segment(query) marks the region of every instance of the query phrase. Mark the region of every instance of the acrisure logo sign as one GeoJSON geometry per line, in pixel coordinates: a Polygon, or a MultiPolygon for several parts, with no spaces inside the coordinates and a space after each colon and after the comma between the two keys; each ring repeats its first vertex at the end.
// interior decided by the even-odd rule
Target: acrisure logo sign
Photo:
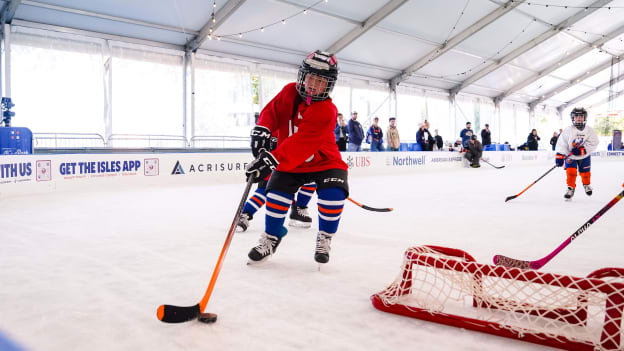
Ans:
{"type": "Polygon", "coordinates": [[[227,172],[243,172],[247,166],[248,162],[233,162],[211,163],[192,163],[189,165],[184,165],[177,159],[176,162],[172,170],[171,175],[181,175],[197,173],[204,173],[227,172]]]}

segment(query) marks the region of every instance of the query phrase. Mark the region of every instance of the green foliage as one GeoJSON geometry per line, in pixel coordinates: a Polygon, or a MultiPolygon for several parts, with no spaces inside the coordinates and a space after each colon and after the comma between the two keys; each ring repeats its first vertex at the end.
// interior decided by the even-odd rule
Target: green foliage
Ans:
{"type": "Polygon", "coordinates": [[[623,130],[624,126],[624,117],[617,116],[597,116],[595,121],[594,128],[597,134],[601,136],[612,136],[614,128],[615,129],[623,130]]]}
{"type": "Polygon", "coordinates": [[[253,103],[254,105],[258,105],[260,100],[259,99],[259,76],[255,75],[251,75],[251,85],[252,89],[253,103]]]}

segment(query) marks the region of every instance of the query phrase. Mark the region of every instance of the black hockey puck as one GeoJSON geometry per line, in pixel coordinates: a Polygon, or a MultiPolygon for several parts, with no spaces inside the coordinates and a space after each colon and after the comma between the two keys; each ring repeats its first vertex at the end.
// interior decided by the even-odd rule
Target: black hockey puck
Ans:
{"type": "Polygon", "coordinates": [[[198,320],[201,322],[206,323],[212,323],[216,322],[217,318],[217,315],[213,313],[202,313],[198,316],[198,320]]]}

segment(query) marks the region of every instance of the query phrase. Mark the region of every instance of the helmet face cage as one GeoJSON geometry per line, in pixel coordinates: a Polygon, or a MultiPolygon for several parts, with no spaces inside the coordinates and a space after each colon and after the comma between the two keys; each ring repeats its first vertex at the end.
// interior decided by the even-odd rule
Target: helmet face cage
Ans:
{"type": "Polygon", "coordinates": [[[315,101],[322,101],[328,99],[330,94],[334,87],[337,79],[338,71],[337,61],[334,55],[329,53],[323,52],[317,50],[304,59],[299,69],[296,87],[301,98],[308,103],[315,101]]]}
{"type": "Polygon", "coordinates": [[[582,130],[584,129],[587,121],[587,111],[583,108],[574,108],[571,112],[570,114],[572,123],[577,129],[582,130]],[[582,122],[577,122],[576,119],[577,115],[578,116],[584,117],[583,118],[582,122]]]}

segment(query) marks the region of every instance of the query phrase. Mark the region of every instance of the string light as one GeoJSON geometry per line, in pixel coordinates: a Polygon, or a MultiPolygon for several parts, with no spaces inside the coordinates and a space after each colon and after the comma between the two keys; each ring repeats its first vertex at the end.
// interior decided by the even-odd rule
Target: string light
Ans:
{"type": "MultiPolygon", "coordinates": [[[[292,18],[301,14],[307,14],[308,10],[312,9],[316,7],[322,3],[328,3],[328,0],[318,0],[318,1],[302,10],[299,11],[287,17],[283,18],[278,21],[262,26],[255,28],[243,31],[226,34],[219,34],[218,37],[221,38],[225,38],[238,36],[238,38],[242,38],[243,34],[259,31],[263,33],[265,28],[268,28],[277,24],[281,23],[282,25],[286,25],[286,21],[292,18]]],[[[214,15],[214,11],[213,9],[212,22],[213,24],[216,23],[216,19],[214,15]]],[[[213,8],[217,7],[216,6],[216,0],[214,0],[213,4],[213,8]]],[[[211,34],[212,32],[212,26],[211,28],[211,34]]]]}
{"type": "Polygon", "coordinates": [[[456,28],[457,25],[463,16],[466,9],[470,2],[470,0],[467,0],[459,16],[448,35],[447,36],[446,41],[445,39],[444,43],[447,43],[452,34],[456,28]]]}
{"type": "Polygon", "coordinates": [[[561,8],[568,9],[568,8],[573,9],[584,9],[582,10],[587,11],[590,9],[605,9],[609,10],[614,9],[620,9],[624,8],[624,6],[573,6],[569,5],[553,4],[537,3],[533,2],[529,2],[525,5],[532,6],[540,6],[548,8],[549,7],[561,8]]]}
{"type": "Polygon", "coordinates": [[[534,17],[515,37],[504,45],[501,49],[497,50],[495,54],[485,59],[480,63],[473,67],[465,71],[458,73],[446,75],[439,76],[425,75],[421,75],[414,73],[411,75],[423,77],[426,79],[430,78],[445,79],[462,76],[464,76],[472,72],[478,70],[476,69],[485,64],[489,61],[491,61],[498,55],[502,52],[510,45],[514,43],[532,24],[537,21],[534,17]]]}

